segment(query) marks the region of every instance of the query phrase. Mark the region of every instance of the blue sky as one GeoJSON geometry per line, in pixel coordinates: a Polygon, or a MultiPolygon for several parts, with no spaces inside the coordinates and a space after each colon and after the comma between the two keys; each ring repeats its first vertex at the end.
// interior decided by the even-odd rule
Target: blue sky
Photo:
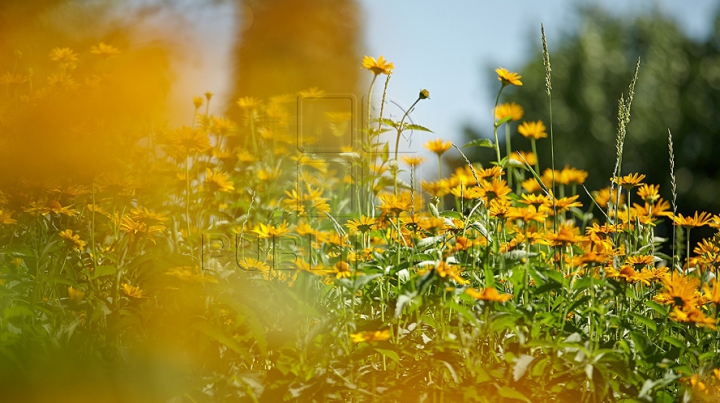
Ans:
{"type": "MultiPolygon", "coordinates": [[[[552,56],[553,46],[564,36],[576,30],[575,8],[580,4],[599,4],[617,15],[631,15],[649,11],[655,7],[676,20],[684,31],[694,38],[704,38],[711,30],[718,0],[533,0],[493,1],[459,0],[441,3],[435,0],[358,0],[364,10],[365,31],[363,53],[375,57],[382,55],[396,65],[389,89],[389,97],[402,105],[409,105],[414,101],[420,89],[428,88],[432,100],[420,102],[413,115],[414,121],[433,130],[435,134],[416,140],[412,148],[417,150],[427,138],[440,137],[462,143],[462,127],[468,124],[490,130],[493,98],[498,82],[493,69],[501,66],[517,72],[530,54],[540,48],[540,23],[544,23],[552,56]]],[[[185,21],[181,23],[174,20],[177,15],[168,18],[178,29],[173,35],[183,31],[186,44],[195,45],[196,53],[181,56],[182,69],[178,71],[178,83],[172,95],[173,109],[187,112],[182,115],[192,116],[190,98],[209,90],[215,93],[218,101],[223,101],[231,72],[229,53],[235,36],[233,0],[210,7],[198,7],[198,3],[184,0],[191,11],[183,13],[185,21]]],[[[435,170],[431,162],[425,169],[435,170]]],[[[148,0],[136,0],[142,4],[148,0]]]]}
{"type": "Polygon", "coordinates": [[[675,0],[621,0],[583,1],[563,0],[467,1],[441,2],[426,0],[403,1],[361,0],[366,9],[366,52],[374,56],[383,55],[396,65],[389,91],[394,97],[411,103],[417,95],[418,88],[428,88],[432,101],[418,105],[415,112],[415,121],[434,130],[437,136],[462,142],[462,127],[467,124],[486,127],[485,132],[491,132],[491,112],[495,94],[499,85],[494,69],[501,66],[518,72],[528,55],[541,49],[540,24],[544,23],[552,60],[553,44],[564,36],[578,29],[574,11],[578,4],[600,4],[616,15],[629,15],[650,10],[655,7],[678,21],[683,30],[693,37],[704,38],[710,31],[718,2],[714,0],[679,1],[675,0]]]}

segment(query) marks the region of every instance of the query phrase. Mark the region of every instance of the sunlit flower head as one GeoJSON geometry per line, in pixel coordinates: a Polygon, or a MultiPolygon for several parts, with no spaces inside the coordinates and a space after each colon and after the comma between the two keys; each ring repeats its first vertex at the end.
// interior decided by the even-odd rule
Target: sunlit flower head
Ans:
{"type": "Polygon", "coordinates": [[[522,76],[515,72],[510,72],[506,69],[501,67],[494,70],[498,75],[498,80],[502,82],[503,86],[508,85],[522,86],[524,84],[520,80],[522,76]]]}
{"type": "Polygon", "coordinates": [[[672,215],[672,219],[675,225],[687,228],[700,227],[711,223],[712,215],[706,212],[695,212],[694,216],[688,216],[686,217],[681,214],[672,215]]]}
{"type": "Polygon", "coordinates": [[[643,174],[633,173],[635,174],[630,174],[620,177],[613,178],[613,182],[622,187],[626,189],[631,189],[638,186],[642,185],[642,181],[646,176],[643,174]]]}
{"type": "Polygon", "coordinates": [[[212,192],[218,191],[221,192],[232,192],[235,190],[233,182],[229,179],[229,175],[223,172],[217,171],[216,169],[212,170],[206,168],[205,182],[205,186],[212,192]]]}
{"type": "Polygon", "coordinates": [[[417,166],[423,163],[425,160],[423,157],[419,156],[402,156],[401,159],[407,164],[411,166],[417,166]]]}
{"type": "Polygon", "coordinates": [[[113,56],[120,54],[120,50],[114,46],[108,45],[102,42],[95,46],[91,47],[90,53],[106,57],[113,56]]]}
{"type": "Polygon", "coordinates": [[[546,128],[542,121],[538,120],[537,122],[523,122],[518,128],[518,132],[523,136],[527,138],[531,138],[536,140],[547,137],[546,128]]]}
{"type": "Polygon", "coordinates": [[[49,56],[52,61],[56,61],[64,65],[69,66],[74,66],[74,64],[77,60],[78,55],[71,49],[67,47],[63,48],[56,47],[50,52],[49,56]]]}
{"type": "Polygon", "coordinates": [[[479,291],[472,288],[465,289],[465,293],[478,300],[497,302],[505,302],[511,300],[513,296],[510,294],[501,294],[493,287],[488,287],[490,288],[485,288],[479,291]]]}
{"type": "Polygon", "coordinates": [[[362,63],[362,67],[371,71],[376,75],[383,74],[391,74],[394,67],[393,63],[384,60],[383,56],[379,56],[376,62],[375,57],[364,56],[362,63]]]}
{"type": "Polygon", "coordinates": [[[501,120],[509,116],[513,122],[521,119],[524,113],[523,108],[519,105],[513,102],[509,103],[503,103],[498,105],[495,109],[495,117],[497,120],[501,120]]]}
{"type": "Polygon", "coordinates": [[[366,342],[372,344],[381,341],[387,340],[390,338],[390,334],[388,330],[384,330],[380,331],[365,331],[357,333],[351,334],[351,340],[355,343],[359,343],[366,342]]]}
{"type": "Polygon", "coordinates": [[[437,139],[426,142],[423,146],[430,151],[440,156],[446,152],[446,151],[452,147],[452,142],[448,141],[447,142],[440,139],[437,139]]]}
{"type": "Polygon", "coordinates": [[[122,284],[122,289],[125,294],[130,297],[139,299],[141,298],[145,298],[145,292],[147,291],[142,290],[137,286],[133,286],[129,284],[125,283],[122,284]]]}

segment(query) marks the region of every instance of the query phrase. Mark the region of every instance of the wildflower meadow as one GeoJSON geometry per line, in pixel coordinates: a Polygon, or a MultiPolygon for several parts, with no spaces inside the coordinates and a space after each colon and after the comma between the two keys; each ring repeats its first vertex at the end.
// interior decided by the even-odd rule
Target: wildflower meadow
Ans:
{"type": "MultiPolygon", "coordinates": [[[[690,243],[691,232],[698,227],[720,228],[720,217],[712,212],[678,213],[672,127],[667,133],[669,190],[645,181],[645,173],[625,170],[624,141],[632,135],[631,116],[635,84],[643,77],[640,59],[618,103],[615,149],[597,150],[616,162],[604,189],[586,189],[587,171],[560,165],[561,155],[538,156],[536,143],[553,143],[553,123],[525,118],[522,105],[503,100],[508,87],[522,92],[522,74],[497,67],[493,136],[457,145],[422,125],[424,115],[433,114],[432,90],[420,89],[401,114],[387,111],[394,63],[368,56],[356,62],[371,82],[363,98],[327,93],[321,87],[262,99],[242,97],[235,101],[236,120],[216,112],[212,91],[186,101],[194,112],[189,125],[138,125],[116,134],[110,123],[83,112],[61,122],[69,127],[63,142],[94,141],[98,150],[108,145],[84,134],[107,132],[113,157],[85,160],[83,155],[57,157],[94,163],[96,168],[81,175],[59,172],[50,179],[18,173],[0,191],[0,395],[12,402],[575,402],[720,402],[720,339],[717,328],[720,287],[715,278],[720,256],[720,235],[690,243]],[[437,172],[421,171],[426,159],[401,147],[411,137],[437,158],[437,172]],[[472,147],[488,148],[493,159],[469,160],[465,152],[472,147]],[[443,162],[451,153],[466,163],[443,173],[443,162]],[[662,222],[673,224],[671,237],[657,237],[655,227],[662,222]],[[530,139],[531,150],[515,149],[512,140],[520,136],[530,139]]],[[[108,90],[119,90],[116,68],[126,56],[120,45],[100,43],[86,49],[53,48],[33,75],[21,70],[0,71],[0,127],[8,134],[40,112],[64,105],[99,105],[108,90]]],[[[552,74],[550,54],[542,31],[547,103],[552,118],[552,74]]],[[[13,138],[4,138],[1,151],[22,166],[13,138]]]]}

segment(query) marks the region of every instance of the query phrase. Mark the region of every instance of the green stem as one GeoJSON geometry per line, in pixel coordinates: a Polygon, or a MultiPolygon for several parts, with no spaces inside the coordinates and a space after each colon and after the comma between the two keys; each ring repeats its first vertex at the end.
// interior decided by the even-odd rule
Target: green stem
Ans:
{"type": "MultiPolygon", "coordinates": [[[[509,122],[505,123],[506,146],[507,157],[510,158],[511,152],[512,152],[511,141],[510,127],[509,122]]],[[[507,176],[508,178],[508,185],[511,189],[513,185],[513,174],[514,170],[512,165],[508,165],[508,172],[507,176]]]]}
{"type": "MultiPolygon", "coordinates": [[[[494,136],[495,146],[497,161],[498,165],[499,165],[501,161],[501,157],[500,153],[498,136],[497,131],[498,127],[497,123],[492,124],[494,127],[493,132],[494,136]]],[[[493,120],[495,120],[495,112],[497,108],[498,102],[499,104],[499,99],[503,89],[504,89],[505,85],[502,85],[496,97],[496,98],[493,110],[493,120]]]]}

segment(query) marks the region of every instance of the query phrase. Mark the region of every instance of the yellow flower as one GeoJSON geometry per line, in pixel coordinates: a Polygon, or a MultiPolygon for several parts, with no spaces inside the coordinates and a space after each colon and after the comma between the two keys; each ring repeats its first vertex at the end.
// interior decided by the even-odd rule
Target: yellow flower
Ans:
{"type": "Polygon", "coordinates": [[[663,292],[659,293],[655,298],[666,303],[671,303],[684,309],[696,306],[699,296],[698,289],[700,285],[700,280],[695,277],[685,276],[676,271],[671,274],[661,279],[664,286],[663,292]]]}
{"type": "Polygon", "coordinates": [[[675,225],[687,228],[700,227],[706,225],[711,222],[712,215],[706,212],[702,212],[698,214],[697,210],[693,216],[689,216],[685,217],[681,214],[673,214],[671,217],[675,225]]]}
{"type": "Polygon", "coordinates": [[[351,276],[352,274],[351,268],[350,268],[349,264],[343,261],[338,261],[334,266],[333,272],[336,274],[336,278],[340,279],[341,278],[346,278],[351,276]]]}
{"type": "Polygon", "coordinates": [[[232,192],[235,190],[233,182],[229,180],[229,175],[223,172],[218,171],[215,169],[211,171],[209,168],[206,168],[205,184],[211,192],[217,191],[224,192],[232,192]]]}
{"type": "Polygon", "coordinates": [[[366,331],[355,333],[350,335],[353,343],[357,343],[366,342],[373,344],[378,341],[382,341],[390,339],[390,334],[388,330],[384,330],[380,331],[366,331]]]}
{"type": "Polygon", "coordinates": [[[252,232],[256,233],[259,238],[279,237],[287,233],[289,230],[287,222],[283,221],[283,223],[277,226],[267,225],[260,223],[254,228],[252,232]]]}
{"type": "Polygon", "coordinates": [[[436,274],[442,278],[448,277],[453,279],[459,284],[466,284],[469,282],[460,276],[462,269],[458,270],[457,266],[448,264],[444,261],[440,261],[435,267],[436,274]]]}
{"type": "Polygon", "coordinates": [[[513,298],[511,294],[499,294],[495,288],[491,287],[489,288],[485,288],[480,291],[470,288],[466,289],[465,292],[467,294],[478,300],[490,301],[497,302],[505,302],[513,298]]]}
{"type": "Polygon", "coordinates": [[[546,128],[540,119],[536,122],[523,122],[518,128],[518,132],[523,136],[527,138],[531,138],[536,140],[547,137],[546,128]]]}
{"type": "Polygon", "coordinates": [[[371,71],[376,75],[383,74],[390,74],[394,68],[393,63],[384,60],[383,56],[379,56],[377,62],[374,57],[364,56],[362,63],[362,67],[371,71]]]}
{"type": "Polygon", "coordinates": [[[557,182],[563,184],[583,184],[588,176],[588,172],[586,171],[573,168],[566,166],[560,173],[559,178],[555,177],[557,182]]]}
{"type": "Polygon", "coordinates": [[[116,55],[120,53],[119,49],[113,46],[106,44],[102,42],[95,46],[91,47],[90,53],[99,55],[107,57],[116,55]]]}
{"type": "Polygon", "coordinates": [[[637,193],[640,198],[647,203],[652,204],[656,202],[660,198],[659,191],[659,185],[650,185],[644,184],[638,189],[637,193]]]}
{"type": "Polygon", "coordinates": [[[255,259],[251,258],[244,258],[237,261],[238,265],[245,270],[255,270],[265,272],[269,271],[270,267],[265,263],[255,259]]]}
{"type": "Polygon", "coordinates": [[[452,147],[452,142],[449,141],[445,142],[441,139],[435,139],[437,140],[432,140],[424,144],[424,147],[430,151],[440,156],[445,153],[448,149],[452,147]]]}
{"type": "Polygon", "coordinates": [[[83,298],[85,294],[85,292],[79,289],[77,289],[69,285],[68,290],[68,296],[71,301],[76,302],[80,302],[83,298]]]}
{"type": "Polygon", "coordinates": [[[195,108],[196,109],[198,109],[204,104],[205,100],[206,99],[200,96],[196,96],[192,98],[193,104],[195,108]]]}
{"type": "Polygon", "coordinates": [[[8,71],[1,76],[0,77],[0,83],[5,85],[20,84],[24,83],[29,81],[29,77],[18,73],[12,73],[8,71]]]}
{"type": "Polygon", "coordinates": [[[513,102],[511,103],[503,103],[498,105],[495,110],[495,117],[498,121],[509,116],[513,122],[521,119],[524,113],[523,108],[519,105],[513,102]]]}
{"type": "Polygon", "coordinates": [[[613,178],[613,182],[626,189],[631,189],[638,186],[642,185],[642,181],[645,177],[645,175],[636,173],[634,174],[629,174],[625,176],[613,178]]]}
{"type": "Polygon", "coordinates": [[[199,130],[183,125],[183,126],[173,131],[169,137],[169,144],[175,147],[182,152],[182,158],[193,152],[202,152],[210,148],[210,143],[207,135],[199,130]]]}
{"type": "Polygon", "coordinates": [[[0,210],[0,224],[10,225],[14,224],[18,224],[16,220],[12,218],[12,212],[5,212],[7,211],[0,210]]]}
{"type": "Polygon", "coordinates": [[[74,51],[67,47],[63,48],[58,47],[51,50],[49,56],[52,61],[57,61],[65,65],[73,65],[78,60],[77,57],[78,56],[74,51]]]}
{"type": "Polygon", "coordinates": [[[518,163],[523,166],[525,166],[526,161],[528,165],[533,166],[537,163],[537,159],[534,153],[531,152],[518,151],[510,154],[510,160],[518,163]],[[518,156],[518,152],[521,154],[518,156]]]}
{"type": "Polygon", "coordinates": [[[87,244],[86,242],[81,240],[78,234],[73,234],[73,232],[70,228],[60,232],[59,235],[63,238],[70,241],[73,245],[74,250],[84,251],[84,249],[87,244]]]}
{"type": "Polygon", "coordinates": [[[401,159],[407,164],[411,166],[417,166],[423,163],[425,160],[423,157],[419,156],[402,156],[401,159]]]}
{"type": "Polygon", "coordinates": [[[522,82],[519,80],[523,77],[515,72],[510,72],[506,69],[501,67],[494,70],[498,75],[498,80],[501,81],[503,86],[509,85],[509,84],[517,86],[523,86],[522,82]]]}
{"type": "MultiPolygon", "coordinates": [[[[609,187],[607,187],[595,192],[594,197],[595,202],[602,208],[606,208],[609,202],[615,204],[618,192],[617,188],[613,189],[612,195],[609,187]]],[[[619,205],[624,204],[625,196],[623,193],[620,197],[619,205]]]]}
{"type": "Polygon", "coordinates": [[[421,89],[419,93],[419,99],[429,99],[429,91],[426,89],[421,89]]]}
{"type": "Polygon", "coordinates": [[[129,284],[125,283],[124,282],[121,286],[125,294],[130,297],[139,299],[141,298],[145,298],[145,291],[140,289],[138,286],[133,286],[129,284]]]}
{"type": "Polygon", "coordinates": [[[349,229],[351,234],[358,231],[364,233],[369,231],[376,227],[377,222],[375,218],[363,216],[359,219],[348,220],[345,225],[349,229]]]}
{"type": "Polygon", "coordinates": [[[239,107],[243,109],[252,109],[256,108],[259,104],[258,100],[252,97],[242,97],[240,98],[239,98],[237,102],[236,102],[239,107]]]}

